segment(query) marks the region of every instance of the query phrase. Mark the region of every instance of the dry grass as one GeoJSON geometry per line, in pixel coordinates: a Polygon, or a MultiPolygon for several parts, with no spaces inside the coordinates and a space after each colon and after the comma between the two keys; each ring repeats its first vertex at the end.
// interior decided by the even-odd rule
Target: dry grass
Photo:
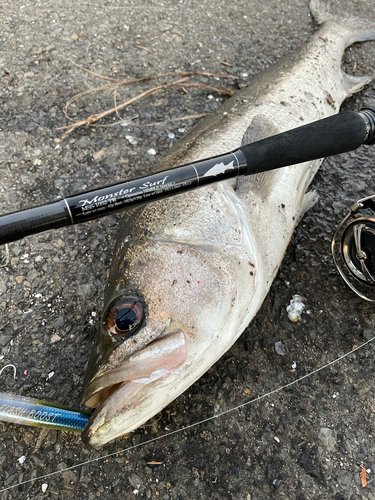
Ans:
{"type": "Polygon", "coordinates": [[[120,116],[119,111],[140,100],[170,88],[178,88],[186,92],[188,87],[200,87],[211,91],[220,95],[232,96],[235,91],[228,89],[214,87],[200,82],[192,81],[194,77],[200,76],[235,79],[235,76],[226,74],[205,72],[171,72],[146,76],[141,78],[118,80],[93,72],[72,61],[74,65],[87,72],[95,76],[112,81],[110,83],[97,87],[88,90],[75,95],[68,101],[63,110],[67,119],[73,123],[57,130],[66,130],[62,137],[65,138],[77,128],[84,126],[114,126],[125,122],[135,126],[149,126],[160,125],[170,121],[176,121],[202,117],[206,114],[190,115],[159,122],[155,122],[143,125],[132,123],[135,117],[129,119],[125,119],[120,116]],[[97,92],[110,92],[113,91],[114,107],[101,112],[93,114],[82,120],[75,120],[69,113],[69,107],[75,102],[89,94],[97,92]],[[155,86],[144,91],[120,104],[117,104],[118,89],[122,86],[130,85],[141,82],[146,82],[155,79],[162,78],[175,77],[178,76],[184,76],[170,83],[155,86]],[[98,124],[97,122],[112,114],[116,114],[119,120],[113,123],[107,124],[98,124]]]}

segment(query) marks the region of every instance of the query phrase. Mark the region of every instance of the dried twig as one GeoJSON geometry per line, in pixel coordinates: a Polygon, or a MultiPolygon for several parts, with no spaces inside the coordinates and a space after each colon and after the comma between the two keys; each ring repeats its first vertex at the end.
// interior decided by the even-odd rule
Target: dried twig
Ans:
{"type": "Polygon", "coordinates": [[[162,91],[162,86],[156,87],[140,94],[137,96],[122,104],[104,112],[97,114],[90,115],[87,119],[80,121],[76,121],[72,124],[67,126],[58,128],[57,130],[68,129],[63,135],[62,138],[67,137],[75,128],[86,125],[91,125],[102,118],[111,114],[118,111],[118,110],[123,108],[142,98],[156,93],[162,91]]]}
{"type": "MultiPolygon", "coordinates": [[[[119,114],[119,110],[126,107],[140,99],[157,93],[165,89],[178,86],[186,92],[185,87],[192,86],[205,88],[223,95],[233,96],[234,92],[228,89],[221,89],[201,83],[187,82],[191,77],[200,75],[221,78],[226,78],[237,79],[233,75],[205,72],[171,72],[138,78],[119,81],[93,72],[86,69],[73,61],[70,61],[75,65],[83,70],[95,75],[113,82],[99,87],[82,92],[74,96],[68,101],[63,110],[65,117],[73,123],[67,126],[58,128],[57,130],[68,129],[61,138],[64,138],[77,128],[84,125],[95,126],[111,126],[126,122],[119,114]],[[107,91],[114,90],[114,107],[101,113],[91,115],[84,120],[77,121],[68,114],[68,109],[71,104],[80,98],[87,94],[99,91],[107,91]],[[160,85],[144,92],[117,106],[117,91],[119,86],[128,85],[134,83],[169,76],[184,76],[184,78],[170,84],[160,85]],[[111,124],[97,124],[95,122],[115,112],[120,120],[111,124]]],[[[183,120],[204,115],[192,115],[162,122],[156,122],[155,124],[161,124],[170,121],[183,120]]],[[[152,126],[154,124],[142,125],[145,126],[152,126]]]]}
{"type": "Polygon", "coordinates": [[[151,53],[151,51],[147,48],[143,46],[138,45],[137,47],[147,51],[147,52],[151,53]]]}
{"type": "Polygon", "coordinates": [[[104,76],[102,75],[87,69],[70,59],[68,59],[72,64],[89,73],[99,77],[103,79],[114,81],[120,81],[106,76],[104,76]]]}
{"type": "Polygon", "coordinates": [[[225,78],[236,79],[238,78],[232,75],[211,73],[207,72],[168,72],[170,73],[157,74],[139,78],[117,81],[113,83],[104,85],[100,87],[93,88],[75,95],[69,100],[63,109],[63,111],[67,119],[76,123],[76,122],[68,113],[68,109],[71,104],[77,100],[85,95],[98,91],[102,91],[113,90],[121,86],[136,83],[153,79],[177,75],[178,76],[197,76],[199,75],[216,77],[221,78],[225,78]]]}
{"type": "Polygon", "coordinates": [[[56,130],[68,129],[61,138],[64,138],[72,132],[76,128],[85,125],[91,125],[103,118],[127,106],[140,99],[156,93],[162,90],[185,82],[189,78],[184,78],[173,83],[152,88],[138,95],[122,104],[101,113],[91,115],[84,120],[76,122],[74,124],[59,128],[56,130]]]}

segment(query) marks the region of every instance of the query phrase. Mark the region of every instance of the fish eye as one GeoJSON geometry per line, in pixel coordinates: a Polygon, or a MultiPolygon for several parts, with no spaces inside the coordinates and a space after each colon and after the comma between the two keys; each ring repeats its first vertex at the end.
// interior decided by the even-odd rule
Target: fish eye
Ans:
{"type": "Polygon", "coordinates": [[[128,339],[134,335],[137,329],[142,322],[144,317],[144,310],[141,300],[135,297],[122,297],[110,305],[104,323],[107,327],[109,333],[116,338],[128,339]]]}

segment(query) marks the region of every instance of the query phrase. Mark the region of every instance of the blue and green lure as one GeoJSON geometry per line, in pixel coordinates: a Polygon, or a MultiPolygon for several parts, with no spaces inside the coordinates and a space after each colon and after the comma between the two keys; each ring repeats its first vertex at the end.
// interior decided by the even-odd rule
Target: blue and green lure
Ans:
{"type": "Polygon", "coordinates": [[[0,421],[4,421],[12,423],[37,427],[43,427],[74,432],[80,432],[85,428],[91,413],[52,403],[41,400],[5,393],[0,393],[0,421]]]}

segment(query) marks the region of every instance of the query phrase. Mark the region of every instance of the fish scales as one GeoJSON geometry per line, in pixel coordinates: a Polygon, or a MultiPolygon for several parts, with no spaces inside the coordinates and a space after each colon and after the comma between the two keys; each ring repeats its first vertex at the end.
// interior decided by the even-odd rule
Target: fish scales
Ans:
{"type": "MultiPolygon", "coordinates": [[[[105,302],[104,322],[94,351],[84,400],[89,400],[93,386],[103,385],[103,391],[98,393],[99,406],[84,434],[84,439],[91,444],[100,445],[141,425],[190,386],[231,346],[247,326],[261,305],[277,272],[294,229],[300,218],[313,202],[314,195],[304,193],[322,161],[318,160],[265,173],[223,182],[157,202],[135,210],[124,218],[112,266],[105,302]],[[179,348],[175,369],[164,370],[162,357],[150,369],[149,376],[139,381],[124,380],[122,385],[110,387],[111,370],[121,373],[121,368],[134,359],[135,353],[153,341],[157,347],[160,335],[166,345],[170,334],[173,339],[176,331],[184,340],[184,346],[179,348]],[[144,305],[144,320],[135,334],[128,339],[120,342],[108,338],[107,325],[108,305],[125,296],[138,296],[144,305]]],[[[310,9],[322,25],[306,46],[252,79],[249,84],[190,132],[154,170],[161,170],[236,149],[243,143],[255,141],[337,113],[343,100],[371,80],[367,77],[352,77],[341,72],[341,61],[345,48],[355,41],[375,38],[375,26],[349,18],[340,22],[332,19],[321,1],[313,1],[310,9]]],[[[173,358],[173,347],[168,352],[173,358]]]]}

